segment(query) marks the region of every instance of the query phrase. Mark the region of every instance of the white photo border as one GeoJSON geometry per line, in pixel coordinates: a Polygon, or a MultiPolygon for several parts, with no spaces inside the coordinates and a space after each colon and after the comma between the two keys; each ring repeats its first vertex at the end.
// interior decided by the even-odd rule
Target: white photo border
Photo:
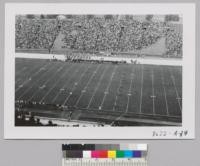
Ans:
{"type": "Polygon", "coordinates": [[[195,137],[195,3],[5,3],[5,33],[4,78],[4,138],[7,139],[194,139],[195,137]],[[14,87],[15,83],[15,15],[18,14],[139,14],[181,14],[183,18],[183,70],[182,92],[183,96],[182,111],[182,126],[178,127],[102,127],[15,127],[14,122],[14,101],[15,91],[14,87]],[[180,137],[180,133],[185,131],[189,133],[180,137]],[[154,131],[159,135],[153,136],[154,131]]]}

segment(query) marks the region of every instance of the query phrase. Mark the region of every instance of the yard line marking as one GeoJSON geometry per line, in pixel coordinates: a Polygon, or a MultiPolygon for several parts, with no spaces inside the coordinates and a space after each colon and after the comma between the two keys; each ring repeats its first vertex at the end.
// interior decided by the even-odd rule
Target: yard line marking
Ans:
{"type": "Polygon", "coordinates": [[[55,68],[51,68],[50,70],[46,70],[45,72],[41,74],[39,79],[35,81],[32,85],[23,92],[18,99],[19,101],[27,92],[31,91],[29,90],[32,89],[33,86],[42,79],[43,79],[43,75],[44,75],[49,72],[53,69],[55,68]]]}
{"type": "Polygon", "coordinates": [[[30,79],[25,80],[21,85],[23,86],[19,86],[15,91],[15,93],[20,89],[26,84],[30,81],[32,80],[32,78],[39,74],[44,68],[50,64],[49,62],[47,65],[46,63],[46,65],[42,67],[32,75],[30,75],[32,76],[28,78],[30,79]]]}
{"type": "Polygon", "coordinates": [[[83,93],[85,93],[87,88],[88,88],[89,83],[90,83],[94,76],[95,74],[96,76],[96,73],[99,69],[102,64],[98,65],[98,66],[95,71],[94,71],[92,75],[88,81],[86,85],[83,89],[81,94],[75,104],[76,108],[77,107],[79,102],[83,95],[83,93]]]}
{"type": "MultiPolygon", "coordinates": [[[[79,68],[75,70],[75,71],[72,75],[71,74],[67,80],[67,82],[71,80],[78,71],[82,69],[79,67],[79,68]],[[70,78],[70,79],[69,80],[69,78],[70,78]]],[[[52,101],[53,102],[58,98],[61,93],[61,91],[59,91],[52,101]]],[[[62,87],[61,89],[65,89],[68,84],[66,82],[62,87]]],[[[77,65],[76,64],[76,66],[77,66],[77,65]]]]}
{"type": "Polygon", "coordinates": [[[153,115],[155,115],[155,99],[156,97],[154,93],[154,73],[152,68],[152,75],[151,73],[152,79],[152,96],[151,96],[153,103],[153,115]]]}
{"type": "MultiPolygon", "coordinates": [[[[131,76],[131,80],[128,93],[127,96],[128,94],[128,99],[125,112],[123,113],[118,117],[114,120],[112,121],[110,125],[112,126],[116,120],[117,121],[120,120],[122,116],[123,116],[128,112],[128,108],[129,104],[130,96],[129,94],[131,94],[132,88],[132,84],[134,76],[134,66],[132,69],[131,76]]],[[[114,112],[116,104],[118,96],[118,95],[116,95],[116,98],[115,103],[113,109],[114,112]]],[[[118,92],[119,92],[119,88],[121,85],[121,83],[122,79],[120,80],[120,84],[118,88],[118,92]]],[[[121,79],[122,77],[123,77],[122,75],[121,79]]]]}
{"type": "Polygon", "coordinates": [[[118,94],[120,94],[119,90],[121,86],[123,78],[125,77],[121,74],[119,85],[117,91],[117,93],[115,97],[115,101],[113,107],[113,109],[111,110],[115,111],[115,108],[117,104],[118,94]]]}
{"type": "MultiPolygon", "coordinates": [[[[56,70],[57,71],[53,73],[55,74],[51,75],[52,76],[48,78],[50,79],[48,79],[43,83],[38,86],[41,86],[46,85],[54,76],[64,68],[64,66],[60,67],[60,68],[56,70]]],[[[32,100],[33,97],[38,93],[39,89],[37,89],[33,94],[28,100],[28,101],[32,100]]]]}
{"type": "MultiPolygon", "coordinates": [[[[34,70],[36,73],[38,70],[38,66],[34,67],[29,73],[31,74],[34,70]],[[36,71],[35,70],[36,68],[36,71]]],[[[18,84],[21,79],[20,77],[16,83],[15,81],[15,86],[16,86],[17,82],[18,84]]],[[[21,85],[25,85],[24,84],[27,80],[26,79],[26,77],[24,81],[21,85]]],[[[17,91],[18,91],[18,89],[22,88],[18,86],[18,88],[14,90],[17,91]]],[[[40,70],[39,69],[39,71],[40,71],[40,70]]]]}
{"type": "Polygon", "coordinates": [[[96,87],[94,92],[93,93],[91,98],[87,107],[87,110],[89,108],[96,93],[100,85],[105,74],[105,72],[108,68],[108,67],[107,65],[105,70],[104,68],[103,74],[102,74],[98,83],[96,87]]]}
{"type": "Polygon", "coordinates": [[[104,92],[104,96],[102,100],[101,105],[100,104],[99,109],[102,109],[102,107],[104,103],[106,97],[110,88],[110,86],[112,82],[114,76],[116,72],[116,70],[118,66],[115,66],[114,71],[113,71],[111,76],[110,79],[110,80],[106,88],[106,91],[104,92]]]}
{"type": "Polygon", "coordinates": [[[134,76],[135,67],[133,66],[131,74],[131,80],[128,93],[128,98],[125,112],[126,114],[128,111],[130,99],[131,94],[132,96],[131,91],[132,93],[132,88],[134,76]]]}
{"type": "Polygon", "coordinates": [[[140,108],[139,113],[142,113],[142,101],[143,87],[143,73],[144,67],[142,63],[142,72],[141,83],[141,87],[140,100],[140,108]]]}
{"type": "Polygon", "coordinates": [[[175,81],[174,75],[172,73],[171,67],[169,70],[170,70],[171,77],[174,87],[176,94],[176,99],[177,99],[180,110],[181,111],[182,111],[181,104],[180,105],[180,100],[183,99],[179,96],[178,92],[175,81]]]}
{"type": "MultiPolygon", "coordinates": [[[[55,101],[61,93],[61,91],[59,90],[55,97],[52,99],[52,103],[56,102],[55,101]]],[[[74,65],[72,65],[68,68],[68,72],[67,72],[68,74],[70,70],[74,68],[71,68],[77,65],[72,64],[74,65]]],[[[74,73],[70,75],[66,81],[69,82],[67,81],[71,80],[71,78],[74,74],[76,71],[74,73]]],[[[65,88],[67,84],[65,83],[64,83],[61,89],[65,89],[65,88]]],[[[77,70],[78,70],[78,69],[77,68],[77,70]]]]}
{"type": "Polygon", "coordinates": [[[44,101],[44,99],[50,94],[48,93],[52,93],[51,92],[62,79],[63,81],[64,75],[65,77],[68,71],[67,69],[61,76],[54,84],[55,85],[51,87],[48,92],[44,95],[40,101],[40,102],[44,101]]]}
{"type": "MultiPolygon", "coordinates": [[[[71,91],[66,98],[62,105],[64,105],[65,106],[68,100],[73,93],[73,92],[77,87],[77,86],[82,78],[89,69],[90,66],[88,66],[85,70],[81,75],[81,76],[77,82],[76,80],[76,84],[75,82],[71,90],[71,91]]],[[[82,70],[82,68],[78,68],[80,69],[78,71],[82,70]]],[[[82,66],[83,66],[83,65],[82,64],[82,66]]]]}
{"type": "MultiPolygon", "coordinates": [[[[21,80],[21,78],[20,78],[16,81],[15,82],[15,86],[17,86],[17,85],[21,80]]],[[[23,71],[17,74],[16,74],[15,73],[15,77],[18,77],[16,75],[19,75],[22,74],[23,71]]],[[[31,73],[37,68],[38,70],[38,67],[35,67],[34,69],[29,72],[31,73]]],[[[27,71],[27,70],[26,69],[26,71],[27,71]]],[[[25,74],[25,73],[24,72],[24,74],[25,74]]],[[[25,77],[25,79],[26,79],[26,78],[25,77]]]]}
{"type": "Polygon", "coordinates": [[[166,91],[164,83],[165,82],[163,72],[163,66],[161,72],[162,76],[161,74],[162,83],[164,91],[165,101],[166,106],[167,116],[169,116],[169,112],[167,98],[166,91]]]}
{"type": "MultiPolygon", "coordinates": [[[[24,74],[26,74],[26,73],[30,75],[31,74],[33,74],[31,73],[35,71],[35,72],[39,69],[37,68],[42,68],[40,67],[44,66],[45,62],[41,63],[41,64],[37,66],[36,64],[33,68],[34,69],[29,70],[31,71],[26,70],[24,74]]],[[[15,82],[15,87],[21,80],[21,78],[20,78],[16,81],[15,82]]],[[[16,75],[15,73],[15,77],[18,77],[16,75]]],[[[25,77],[25,79],[26,79],[26,78],[25,77]]]]}

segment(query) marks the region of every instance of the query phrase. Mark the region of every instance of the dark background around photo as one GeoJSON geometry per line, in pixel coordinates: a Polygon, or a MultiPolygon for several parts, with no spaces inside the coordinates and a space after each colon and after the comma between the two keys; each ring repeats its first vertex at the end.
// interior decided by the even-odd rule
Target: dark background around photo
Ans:
{"type": "Polygon", "coordinates": [[[61,166],[61,156],[62,158],[61,147],[62,143],[129,143],[149,143],[148,162],[148,166],[200,166],[200,159],[199,155],[200,151],[200,101],[200,85],[199,87],[200,80],[200,59],[198,55],[200,50],[198,45],[200,44],[199,39],[200,41],[200,0],[175,0],[177,1],[170,0],[166,1],[158,0],[151,1],[153,0],[123,0],[125,1],[119,0],[100,0],[83,0],[85,1],[77,0],[59,0],[55,1],[51,0],[37,0],[33,1],[29,0],[14,0],[0,0],[0,20],[1,24],[0,29],[0,93],[0,166],[61,166]],[[50,2],[54,3],[69,2],[83,2],[87,3],[92,2],[107,2],[114,3],[125,2],[130,3],[155,2],[159,3],[170,2],[174,3],[177,2],[192,2],[196,3],[196,111],[196,131],[196,139],[192,140],[114,140],[116,141],[108,140],[72,140],[74,141],[66,140],[4,140],[3,137],[4,130],[3,126],[4,120],[3,96],[4,84],[3,80],[4,74],[4,40],[4,20],[5,22],[4,6],[5,2],[50,2]]]}

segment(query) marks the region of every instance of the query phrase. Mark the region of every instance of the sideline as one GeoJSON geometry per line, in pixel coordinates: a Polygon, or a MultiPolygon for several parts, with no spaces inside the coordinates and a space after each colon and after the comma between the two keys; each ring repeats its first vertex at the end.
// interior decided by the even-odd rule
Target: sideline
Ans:
{"type": "MultiPolygon", "coordinates": [[[[137,58],[135,57],[131,58],[127,57],[126,58],[120,57],[115,57],[97,56],[91,56],[91,60],[97,60],[114,61],[126,61],[127,63],[131,63],[131,61],[135,61],[139,64],[159,65],[176,66],[182,66],[182,59],[170,58],[172,59],[167,58],[163,58],[147,57],[143,58],[141,57],[137,58]]],[[[15,53],[15,57],[18,58],[23,58],[40,59],[56,59],[60,60],[65,61],[66,58],[65,55],[61,54],[42,54],[24,53],[15,53]]]]}

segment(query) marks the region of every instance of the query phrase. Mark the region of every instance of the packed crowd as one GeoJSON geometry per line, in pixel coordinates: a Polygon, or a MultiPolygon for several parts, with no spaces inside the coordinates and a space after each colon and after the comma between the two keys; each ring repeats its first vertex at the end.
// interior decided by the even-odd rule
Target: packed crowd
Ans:
{"type": "Polygon", "coordinates": [[[65,36],[64,41],[66,47],[72,49],[76,49],[86,51],[92,51],[96,52],[103,51],[117,52],[120,51],[122,52],[131,51],[135,49],[140,49],[148,46],[156,42],[162,35],[162,28],[159,28],[163,25],[159,23],[149,22],[141,22],[131,19],[118,19],[114,17],[110,19],[106,19],[103,17],[94,17],[89,19],[84,16],[76,17],[70,21],[66,20],[62,28],[62,32],[65,36]]]}
{"type": "Polygon", "coordinates": [[[179,57],[177,56],[182,56],[182,44],[183,46],[182,36],[174,30],[172,29],[168,29],[166,33],[165,32],[166,40],[166,54],[168,55],[179,57]]]}
{"type": "Polygon", "coordinates": [[[56,24],[56,20],[54,19],[29,19],[18,17],[16,20],[15,31],[16,37],[15,39],[16,49],[46,49],[50,50],[56,37],[58,33],[58,30],[56,24]]]}
{"type": "Polygon", "coordinates": [[[166,30],[166,26],[164,22],[155,22],[146,20],[144,21],[140,21],[125,17],[111,16],[109,19],[105,17],[101,17],[82,15],[75,15],[69,19],[63,19],[61,25],[58,20],[54,19],[40,19],[42,18],[29,19],[25,17],[16,17],[16,49],[48,49],[50,53],[50,51],[53,46],[55,40],[59,33],[64,34],[63,43],[63,47],[74,50],[78,50],[84,52],[93,52],[97,53],[102,51],[109,52],[127,52],[136,50],[140,50],[153,44],[157,42],[160,38],[165,37],[166,39],[166,53],[172,55],[181,55],[182,45],[182,35],[175,32],[172,28],[166,30]]]}

